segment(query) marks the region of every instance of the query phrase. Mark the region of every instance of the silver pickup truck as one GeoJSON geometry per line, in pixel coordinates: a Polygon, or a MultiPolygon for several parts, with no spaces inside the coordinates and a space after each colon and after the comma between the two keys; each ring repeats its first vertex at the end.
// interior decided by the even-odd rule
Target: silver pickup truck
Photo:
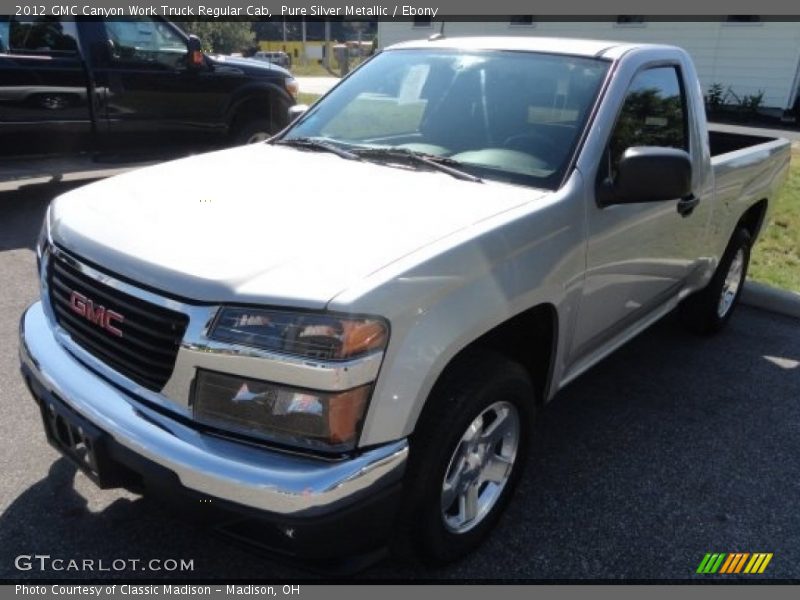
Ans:
{"type": "Polygon", "coordinates": [[[475,548],[497,522],[522,472],[536,411],[563,386],[677,306],[692,330],[714,333],[730,318],[742,288],[751,249],[789,166],[788,141],[708,132],[700,87],[689,55],[676,47],[543,38],[443,39],[393,46],[366,62],[271,141],[153,166],[71,191],[53,200],[37,244],[42,296],[21,318],[20,349],[23,375],[40,407],[48,439],[101,486],[159,490],[163,498],[182,502],[231,535],[286,554],[318,559],[371,553],[391,540],[434,564],[452,560],[475,548]],[[284,175],[263,184],[267,171],[284,175]]]}

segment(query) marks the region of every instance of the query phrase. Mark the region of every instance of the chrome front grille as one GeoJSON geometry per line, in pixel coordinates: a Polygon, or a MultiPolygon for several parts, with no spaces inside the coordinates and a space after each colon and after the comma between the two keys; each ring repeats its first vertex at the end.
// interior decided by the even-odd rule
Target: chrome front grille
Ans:
{"type": "Polygon", "coordinates": [[[59,254],[51,254],[47,269],[47,280],[52,311],[60,327],[66,331],[75,343],[116,371],[142,386],[153,391],[160,391],[172,375],[178,351],[189,321],[188,315],[155,305],[120,291],[82,273],[78,266],[59,254]],[[109,321],[103,317],[112,313],[115,319],[109,321]]]}

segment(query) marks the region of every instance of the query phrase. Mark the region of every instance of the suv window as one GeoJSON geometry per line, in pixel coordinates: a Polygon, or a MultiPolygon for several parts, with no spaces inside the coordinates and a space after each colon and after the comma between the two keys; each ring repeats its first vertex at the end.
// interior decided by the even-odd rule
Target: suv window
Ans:
{"type": "Polygon", "coordinates": [[[686,125],[686,105],[679,72],[675,66],[651,68],[643,71],[634,77],[617,121],[609,146],[612,176],[624,151],[633,146],[655,146],[668,147],[689,150],[688,131],[686,125]]]}
{"type": "Polygon", "coordinates": [[[8,46],[8,52],[16,54],[27,54],[57,56],[74,56],[78,54],[77,32],[75,22],[62,20],[56,17],[46,16],[45,17],[21,19],[11,18],[8,23],[8,36],[6,41],[1,28],[0,35],[3,39],[1,43],[8,46]]]}
{"type": "Polygon", "coordinates": [[[6,17],[0,16],[0,53],[8,53],[8,45],[7,47],[9,36],[9,23],[6,17]]]}
{"type": "Polygon", "coordinates": [[[144,67],[179,69],[186,66],[188,50],[184,39],[165,22],[146,18],[133,18],[124,21],[110,20],[105,22],[106,31],[112,46],[112,58],[115,63],[144,67]]]}

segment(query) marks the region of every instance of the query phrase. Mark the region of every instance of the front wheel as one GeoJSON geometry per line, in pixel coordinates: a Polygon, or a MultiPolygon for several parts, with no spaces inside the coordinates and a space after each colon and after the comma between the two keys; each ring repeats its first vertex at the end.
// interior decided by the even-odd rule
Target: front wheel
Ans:
{"type": "Polygon", "coordinates": [[[236,130],[233,139],[234,145],[243,145],[257,143],[265,141],[273,135],[272,130],[273,128],[270,119],[254,119],[246,122],[236,130]]]}
{"type": "Polygon", "coordinates": [[[715,333],[721,330],[729,320],[737,304],[744,285],[750,258],[751,237],[747,230],[740,228],[735,231],[711,280],[706,288],[686,299],[681,308],[684,319],[690,329],[698,333],[706,334],[715,333]]]}
{"type": "Polygon", "coordinates": [[[407,476],[409,499],[406,510],[405,527],[416,554],[429,564],[440,564],[456,560],[476,548],[490,532],[502,513],[522,472],[528,447],[535,396],[530,377],[521,365],[491,353],[481,353],[449,370],[432,394],[411,441],[411,452],[407,476]]]}

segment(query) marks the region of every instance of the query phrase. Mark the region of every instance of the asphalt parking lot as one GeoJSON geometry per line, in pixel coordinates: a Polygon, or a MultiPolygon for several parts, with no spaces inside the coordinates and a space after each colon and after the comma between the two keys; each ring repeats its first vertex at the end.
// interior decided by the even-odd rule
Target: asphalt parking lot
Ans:
{"type": "MultiPolygon", "coordinates": [[[[714,338],[698,338],[684,332],[671,316],[571,384],[540,415],[526,473],[516,496],[498,529],[478,553],[453,566],[434,570],[387,560],[358,575],[362,579],[645,579],[726,578],[719,575],[695,576],[694,572],[706,552],[771,552],[775,555],[764,575],[729,577],[800,579],[800,321],[741,306],[727,330],[714,338]]],[[[33,244],[46,203],[64,187],[38,186],[0,195],[0,473],[0,579],[114,577],[159,577],[282,580],[314,577],[313,573],[246,550],[183,521],[158,501],[115,490],[101,491],[46,444],[36,408],[22,382],[17,369],[17,325],[22,310],[37,297],[33,244]],[[85,573],[15,569],[15,557],[36,554],[67,559],[193,559],[192,572],[121,571],[85,573]]]]}

